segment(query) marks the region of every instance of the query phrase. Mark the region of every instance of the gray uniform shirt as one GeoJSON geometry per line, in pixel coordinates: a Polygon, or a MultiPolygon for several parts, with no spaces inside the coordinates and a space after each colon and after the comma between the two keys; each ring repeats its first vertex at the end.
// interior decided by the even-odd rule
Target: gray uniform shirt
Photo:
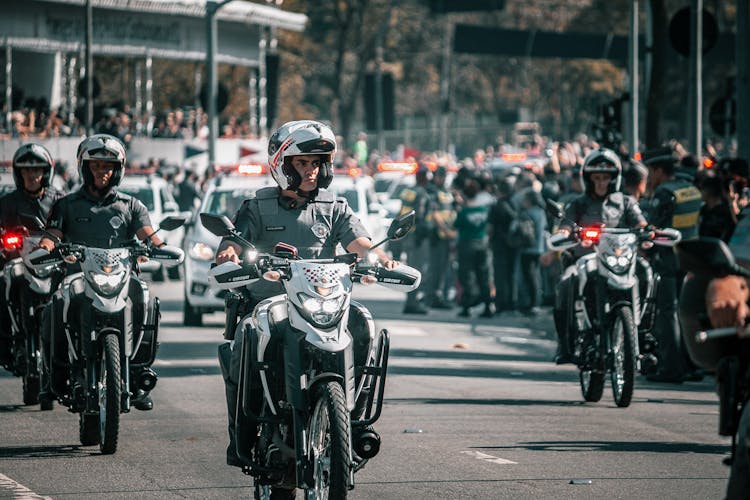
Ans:
{"type": "MultiPolygon", "coordinates": [[[[345,248],[358,237],[371,237],[344,199],[337,199],[331,192],[321,189],[313,200],[300,206],[290,199],[281,197],[279,188],[267,187],[257,191],[254,197],[244,201],[242,205],[234,217],[233,222],[243,237],[255,245],[256,249],[262,253],[271,253],[277,243],[282,242],[296,247],[300,258],[304,259],[331,258],[335,255],[336,244],[340,243],[345,248]]],[[[253,297],[264,298],[283,292],[280,284],[261,280],[252,287],[253,297]]]]}
{"type": "Polygon", "coordinates": [[[62,232],[64,241],[100,248],[115,248],[128,243],[134,238],[136,231],[146,226],[151,226],[148,210],[138,199],[126,194],[113,191],[100,200],[91,196],[82,188],[58,200],[52,207],[47,223],[48,229],[56,229],[62,232]]]}

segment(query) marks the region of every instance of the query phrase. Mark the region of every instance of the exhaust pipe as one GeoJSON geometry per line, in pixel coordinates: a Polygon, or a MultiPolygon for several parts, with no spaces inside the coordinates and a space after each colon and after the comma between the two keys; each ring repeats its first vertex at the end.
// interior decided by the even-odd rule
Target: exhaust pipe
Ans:
{"type": "Polygon", "coordinates": [[[371,427],[366,427],[359,432],[355,437],[354,442],[354,450],[358,456],[364,459],[370,459],[377,455],[379,451],[381,442],[380,437],[371,427]]]}
{"type": "Polygon", "coordinates": [[[137,388],[146,392],[151,391],[156,385],[158,378],[157,374],[150,368],[146,368],[139,373],[136,377],[136,384],[137,388]]]}

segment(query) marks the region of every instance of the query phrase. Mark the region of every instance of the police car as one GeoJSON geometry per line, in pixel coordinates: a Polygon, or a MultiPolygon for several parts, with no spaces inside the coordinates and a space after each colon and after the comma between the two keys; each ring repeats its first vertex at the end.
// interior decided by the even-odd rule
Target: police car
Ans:
{"type": "MultiPolygon", "coordinates": [[[[151,173],[142,174],[137,171],[127,171],[118,187],[119,191],[130,195],[140,200],[148,210],[154,229],[158,229],[159,223],[167,216],[180,214],[179,207],[170,191],[168,183],[162,178],[151,173]]],[[[160,231],[159,235],[163,241],[171,245],[180,246],[185,232],[184,227],[171,231],[160,231]]],[[[164,277],[164,270],[159,262],[149,261],[140,268],[152,274],[154,281],[162,281],[164,277]]],[[[167,271],[170,279],[179,279],[179,267],[174,267],[167,271]]]]}
{"type": "Polygon", "coordinates": [[[16,189],[12,172],[12,169],[9,167],[4,167],[0,166],[0,196],[4,195],[16,189]]]}
{"type": "Polygon", "coordinates": [[[257,190],[267,186],[277,186],[263,165],[240,165],[235,168],[226,169],[213,179],[206,192],[196,213],[188,223],[183,246],[186,256],[184,263],[184,293],[183,322],[185,326],[202,326],[202,314],[224,310],[224,296],[226,292],[209,288],[207,275],[221,239],[202,227],[198,214],[205,212],[220,215],[225,215],[231,219],[240,207],[244,200],[253,196],[257,190]]]}
{"type": "Polygon", "coordinates": [[[339,198],[344,198],[353,212],[358,217],[369,233],[375,244],[385,238],[387,230],[386,220],[388,216],[387,210],[378,200],[374,188],[375,183],[373,178],[362,174],[359,169],[353,169],[347,172],[336,172],[331,183],[327,189],[332,192],[339,198]]]}

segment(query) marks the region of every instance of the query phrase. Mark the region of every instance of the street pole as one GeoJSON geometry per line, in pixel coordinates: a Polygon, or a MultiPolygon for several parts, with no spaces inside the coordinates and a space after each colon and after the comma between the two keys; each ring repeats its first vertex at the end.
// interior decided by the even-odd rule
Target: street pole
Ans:
{"type": "Polygon", "coordinates": [[[639,53],[639,25],[638,21],[639,5],[638,0],[632,0],[631,6],[629,57],[629,65],[630,109],[630,120],[627,141],[631,156],[639,150],[639,61],[638,57],[639,53]]]}
{"type": "Polygon", "coordinates": [[[216,159],[216,141],[218,125],[218,121],[216,105],[218,84],[217,83],[217,67],[216,58],[217,36],[216,30],[217,24],[215,16],[218,10],[232,0],[225,0],[218,2],[211,0],[206,0],[206,26],[207,56],[206,64],[208,89],[207,96],[208,134],[208,148],[209,166],[213,167],[216,159]]]}
{"type": "Polygon", "coordinates": [[[382,90],[383,92],[382,79],[383,49],[385,27],[381,27],[377,35],[376,55],[375,66],[375,76],[374,80],[375,92],[376,131],[378,148],[379,153],[383,155],[385,148],[385,140],[383,130],[383,99],[382,90]]]}
{"type": "Polygon", "coordinates": [[[85,72],[86,90],[86,109],[85,118],[86,134],[89,135],[93,134],[93,58],[92,54],[93,34],[93,22],[92,17],[93,13],[92,9],[91,0],[86,0],[86,6],[85,19],[86,23],[85,44],[85,48],[86,68],[85,72]]]}
{"type": "Polygon", "coordinates": [[[691,86],[689,108],[689,129],[688,134],[689,150],[694,153],[698,161],[702,162],[702,48],[703,18],[702,14],[703,6],[703,0],[692,0],[691,9],[691,53],[690,74],[691,86]]]}
{"type": "Polygon", "coordinates": [[[6,126],[8,133],[12,133],[13,128],[12,117],[12,110],[13,112],[12,102],[12,48],[7,37],[5,38],[5,54],[6,58],[5,73],[5,99],[7,108],[6,111],[6,126]]]}
{"type": "MultiPolygon", "coordinates": [[[[746,158],[750,157],[750,117],[746,115],[750,112],[750,66],[748,46],[750,42],[749,26],[750,6],[747,0],[739,0],[737,4],[736,49],[736,62],[737,72],[735,88],[736,104],[737,104],[736,123],[737,157],[746,158]]],[[[729,151],[729,143],[725,146],[729,151]]]]}
{"type": "Polygon", "coordinates": [[[449,139],[449,135],[448,131],[449,127],[450,109],[450,83],[452,44],[453,23],[447,15],[444,20],[445,24],[444,28],[445,30],[441,76],[440,99],[441,103],[440,144],[440,150],[444,152],[448,152],[449,139]]]}

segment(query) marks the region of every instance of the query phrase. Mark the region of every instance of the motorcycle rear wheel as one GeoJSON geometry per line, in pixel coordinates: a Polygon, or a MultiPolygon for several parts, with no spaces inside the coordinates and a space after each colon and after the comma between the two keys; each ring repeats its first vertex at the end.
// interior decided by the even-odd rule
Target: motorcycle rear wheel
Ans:
{"type": "Polygon", "coordinates": [[[636,329],[632,311],[629,307],[619,307],[615,312],[611,333],[611,369],[610,374],[614,400],[618,407],[628,407],[631,401],[634,389],[636,365],[635,351],[636,329]]]}
{"type": "Polygon", "coordinates": [[[310,444],[308,455],[313,461],[313,475],[315,483],[312,488],[304,490],[306,500],[320,499],[341,500],[347,498],[348,488],[348,478],[351,467],[350,458],[350,416],[346,406],[346,402],[343,390],[340,384],[336,382],[329,382],[318,386],[309,428],[310,444]]]}
{"type": "Polygon", "coordinates": [[[113,454],[117,450],[121,404],[120,352],[118,336],[114,334],[108,334],[103,337],[101,363],[98,377],[99,415],[100,451],[104,454],[113,454]]]}

